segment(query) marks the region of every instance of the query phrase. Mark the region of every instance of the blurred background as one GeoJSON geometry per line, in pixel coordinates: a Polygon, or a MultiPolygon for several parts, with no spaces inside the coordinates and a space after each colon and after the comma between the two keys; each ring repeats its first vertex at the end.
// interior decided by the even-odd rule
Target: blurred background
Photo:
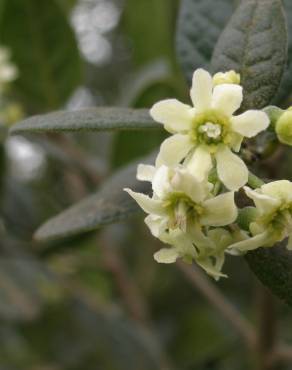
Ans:
{"type": "MultiPolygon", "coordinates": [[[[94,192],[113,171],[151,152],[163,139],[164,133],[155,131],[147,134],[136,132],[59,134],[9,136],[0,146],[0,370],[182,370],[203,369],[236,370],[251,368],[254,360],[247,345],[249,326],[260,327],[263,308],[269,306],[272,326],[286,342],[292,341],[292,310],[269,297],[262,301],[263,290],[255,280],[243,259],[228,257],[225,270],[230,277],[215,284],[198,270],[178,265],[158,265],[151,256],[160,247],[143,224],[143,215],[139,214],[124,222],[56,242],[36,242],[33,238],[34,231],[48,219],[94,192]]],[[[174,38],[179,5],[178,0],[1,0],[0,5],[0,45],[11,50],[11,59],[18,70],[18,77],[2,97],[0,103],[1,130],[26,116],[61,109],[72,110],[98,106],[149,107],[159,99],[173,97],[188,101],[188,88],[175,58],[174,38]]],[[[207,24],[214,35],[214,43],[201,45],[210,55],[218,33],[233,10],[232,1],[214,8],[207,24]]],[[[198,23],[198,32],[204,40],[204,26],[198,23]]]]}

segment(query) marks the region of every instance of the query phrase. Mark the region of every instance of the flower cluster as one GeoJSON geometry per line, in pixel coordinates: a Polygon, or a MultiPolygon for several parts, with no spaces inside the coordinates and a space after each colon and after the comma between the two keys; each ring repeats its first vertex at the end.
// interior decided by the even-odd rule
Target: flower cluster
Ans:
{"type": "MultiPolygon", "coordinates": [[[[162,144],[154,166],[140,164],[137,173],[138,180],[151,182],[152,186],[151,196],[125,189],[130,195],[148,215],[145,220],[152,234],[169,246],[155,253],[154,258],[161,263],[174,263],[179,257],[188,262],[195,261],[210,275],[217,279],[225,275],[221,272],[226,253],[237,255],[259,247],[271,246],[289,236],[288,246],[292,249],[292,184],[288,181],[276,181],[262,186],[258,189],[252,189],[246,186],[249,176],[248,168],[239,155],[242,143],[245,138],[251,138],[267,129],[272,119],[268,111],[250,110],[237,114],[243,99],[243,90],[240,84],[240,76],[233,71],[225,73],[218,73],[212,77],[206,70],[199,69],[194,72],[190,95],[193,106],[184,104],[173,98],[159,102],[152,107],[150,113],[154,120],[162,124],[171,135],[162,144]],[[243,187],[247,196],[253,200],[256,205],[249,211],[252,216],[248,230],[241,230],[238,220],[238,212],[233,193],[243,187]]],[[[286,125],[287,117],[282,117],[281,127],[286,125]]]]}

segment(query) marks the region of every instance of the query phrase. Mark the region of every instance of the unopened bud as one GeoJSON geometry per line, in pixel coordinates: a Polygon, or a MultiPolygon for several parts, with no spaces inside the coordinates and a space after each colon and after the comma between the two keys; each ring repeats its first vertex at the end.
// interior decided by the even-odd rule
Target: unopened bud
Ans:
{"type": "Polygon", "coordinates": [[[224,72],[219,72],[214,75],[213,78],[213,83],[216,87],[216,85],[225,84],[235,84],[239,85],[241,80],[240,75],[233,70],[231,70],[231,71],[223,73],[224,72]]]}
{"type": "Polygon", "coordinates": [[[282,114],[277,121],[275,125],[275,131],[280,142],[281,142],[288,145],[292,145],[292,107],[291,107],[283,113],[282,114]]]}

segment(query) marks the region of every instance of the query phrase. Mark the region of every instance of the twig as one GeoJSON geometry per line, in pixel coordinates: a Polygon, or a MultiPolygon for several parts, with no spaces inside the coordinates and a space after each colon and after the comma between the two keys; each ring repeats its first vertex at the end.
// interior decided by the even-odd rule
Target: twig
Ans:
{"type": "Polygon", "coordinates": [[[272,370],[274,367],[274,361],[271,361],[271,356],[274,350],[276,343],[276,322],[275,303],[274,298],[270,292],[265,288],[263,286],[259,285],[257,290],[259,322],[259,326],[257,342],[258,356],[258,370],[272,370]]]}
{"type": "Polygon", "coordinates": [[[127,267],[117,250],[104,232],[102,236],[98,241],[99,246],[102,250],[104,259],[104,265],[107,270],[111,272],[121,297],[131,316],[136,320],[140,322],[145,323],[149,320],[149,317],[147,305],[143,297],[135,283],[133,278],[129,274],[127,267]]]}
{"type": "Polygon", "coordinates": [[[271,359],[273,363],[279,363],[279,362],[292,364],[292,346],[284,345],[282,345],[275,349],[271,359]]]}
{"type": "Polygon", "coordinates": [[[178,267],[183,273],[191,284],[202,293],[203,296],[209,301],[211,305],[215,307],[221,315],[225,318],[240,335],[246,343],[247,347],[254,351],[254,347],[256,342],[256,333],[253,327],[229,301],[225,297],[205,276],[199,269],[198,267],[194,265],[190,266],[181,261],[178,261],[177,264],[178,267]]]}

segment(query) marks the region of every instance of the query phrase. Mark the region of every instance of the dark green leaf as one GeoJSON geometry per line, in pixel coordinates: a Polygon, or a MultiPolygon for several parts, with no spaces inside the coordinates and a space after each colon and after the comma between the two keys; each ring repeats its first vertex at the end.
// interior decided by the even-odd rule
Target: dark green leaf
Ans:
{"type": "Polygon", "coordinates": [[[63,111],[50,113],[48,114],[35,116],[25,120],[13,126],[10,131],[12,133],[39,132],[53,132],[94,131],[125,130],[154,129],[159,129],[163,126],[153,121],[149,114],[149,110],[143,109],[113,108],[94,108],[77,111],[63,111]]]}
{"type": "Polygon", "coordinates": [[[292,94],[292,4],[291,0],[283,0],[284,8],[286,16],[288,29],[288,64],[281,83],[280,88],[274,101],[275,104],[280,105],[284,108],[286,108],[286,101],[288,97],[292,94]]]}
{"type": "Polygon", "coordinates": [[[0,318],[7,320],[30,320],[37,317],[46,301],[51,299],[55,299],[59,291],[55,278],[51,272],[47,267],[30,256],[15,250],[13,242],[1,235],[0,248],[1,246],[0,267],[0,318]],[[13,251],[18,256],[7,256],[3,255],[3,250],[11,248],[13,251]],[[55,292],[54,297],[50,294],[55,292]]]}
{"type": "Polygon", "coordinates": [[[214,47],[220,34],[233,10],[233,0],[182,0],[181,7],[178,20],[176,42],[176,46],[178,57],[184,73],[190,82],[194,70],[200,67],[208,67],[209,63],[211,59],[214,47]]]}
{"type": "Polygon", "coordinates": [[[282,5],[280,0],[244,0],[239,6],[235,12],[221,35],[214,52],[212,60],[212,66],[215,71],[224,71],[232,69],[240,73],[245,94],[242,109],[257,108],[261,108],[268,104],[274,96],[278,88],[286,65],[287,49],[287,35],[286,24],[284,15],[282,5]]]}
{"type": "Polygon", "coordinates": [[[292,253],[286,249],[284,242],[272,248],[261,248],[251,252],[246,255],[246,259],[251,269],[262,283],[266,286],[277,296],[282,300],[291,306],[292,306],[292,253]]]}
{"type": "Polygon", "coordinates": [[[74,34],[58,1],[54,0],[47,1],[31,0],[6,0],[0,21],[0,43],[5,45],[11,49],[14,62],[19,70],[19,77],[14,84],[13,91],[31,112],[45,111],[56,108],[62,105],[70,95],[76,86],[80,83],[81,71],[80,59],[75,39],[74,34]]]}
{"type": "MultiPolygon", "coordinates": [[[[100,304],[98,299],[92,294],[85,293],[72,284],[73,297],[62,305],[50,307],[41,318],[30,325],[26,325],[23,332],[27,341],[40,357],[44,358],[50,363],[56,363],[60,369],[69,370],[86,369],[119,370],[152,370],[171,369],[165,361],[165,356],[157,339],[152,333],[120,313],[117,309],[109,304],[100,304]]],[[[24,369],[34,368],[31,366],[24,369]]]]}
{"type": "Polygon", "coordinates": [[[147,193],[151,190],[149,183],[137,181],[136,178],[137,163],[146,163],[153,162],[153,155],[134,163],[122,169],[112,176],[109,180],[105,181],[101,189],[94,194],[85,199],[48,221],[36,231],[35,236],[36,240],[47,240],[68,237],[97,229],[102,226],[121,221],[126,219],[140,210],[136,203],[123,189],[127,187],[139,192],[147,193]]]}

